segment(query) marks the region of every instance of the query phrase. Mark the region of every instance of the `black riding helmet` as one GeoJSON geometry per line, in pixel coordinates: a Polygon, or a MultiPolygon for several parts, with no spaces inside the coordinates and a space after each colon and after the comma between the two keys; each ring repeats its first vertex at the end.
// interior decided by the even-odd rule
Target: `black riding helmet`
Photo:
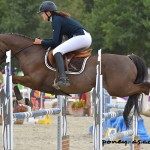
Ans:
{"type": "Polygon", "coordinates": [[[38,13],[50,11],[54,12],[52,11],[57,11],[57,7],[56,7],[55,3],[54,3],[50,1],[46,1],[42,3],[39,8],[39,12],[38,13]]]}

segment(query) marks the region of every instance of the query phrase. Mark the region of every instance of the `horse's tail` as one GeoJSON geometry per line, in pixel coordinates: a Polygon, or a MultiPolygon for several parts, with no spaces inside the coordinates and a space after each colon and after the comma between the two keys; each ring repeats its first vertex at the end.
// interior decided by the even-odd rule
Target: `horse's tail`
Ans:
{"type": "MultiPolygon", "coordinates": [[[[136,84],[140,84],[141,83],[145,81],[143,80],[146,80],[148,76],[148,70],[145,64],[145,61],[141,58],[138,56],[134,55],[130,55],[129,58],[133,61],[136,66],[137,70],[137,75],[136,79],[134,83],[136,84]]],[[[124,110],[123,115],[127,128],[129,128],[129,122],[128,117],[130,112],[134,105],[134,112],[135,110],[140,117],[139,105],[138,107],[138,101],[140,94],[139,92],[139,94],[135,94],[131,96],[129,96],[127,103],[124,110]]]]}

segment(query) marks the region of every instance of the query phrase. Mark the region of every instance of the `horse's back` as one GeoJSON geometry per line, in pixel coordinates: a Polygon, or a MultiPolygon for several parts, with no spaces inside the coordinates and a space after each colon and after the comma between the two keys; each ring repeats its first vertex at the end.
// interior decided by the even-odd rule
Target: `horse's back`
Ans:
{"type": "Polygon", "coordinates": [[[105,71],[109,71],[112,74],[113,73],[117,74],[115,73],[120,74],[126,74],[126,75],[131,72],[133,73],[133,71],[136,75],[137,72],[136,67],[135,65],[129,57],[125,55],[121,55],[109,54],[102,54],[102,69],[105,74],[105,71]]]}
{"type": "MultiPolygon", "coordinates": [[[[102,54],[101,62],[102,66],[102,73],[105,79],[106,78],[116,79],[121,78],[121,79],[125,78],[132,79],[134,81],[136,78],[137,70],[135,65],[129,57],[125,55],[107,54],[102,54]]],[[[96,65],[98,64],[97,57],[98,56],[91,56],[87,63],[87,68],[86,66],[85,71],[88,71],[88,73],[94,73],[92,74],[96,75],[96,65]]]]}

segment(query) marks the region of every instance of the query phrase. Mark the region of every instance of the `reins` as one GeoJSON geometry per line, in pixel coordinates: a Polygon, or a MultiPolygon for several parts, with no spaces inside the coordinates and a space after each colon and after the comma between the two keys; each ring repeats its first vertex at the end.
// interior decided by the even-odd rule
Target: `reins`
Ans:
{"type": "MultiPolygon", "coordinates": [[[[14,54],[10,57],[13,58],[21,52],[26,49],[34,45],[33,42],[32,44],[27,46],[20,49],[14,54]]],[[[4,63],[6,59],[6,55],[0,62],[0,64],[4,63]]],[[[5,52],[1,49],[0,48],[0,52],[5,53],[7,52],[5,52]]]]}
{"type": "Polygon", "coordinates": [[[22,48],[18,50],[19,51],[14,54],[12,54],[14,55],[10,57],[13,58],[21,52],[26,49],[34,45],[33,42],[32,44],[22,48]]]}

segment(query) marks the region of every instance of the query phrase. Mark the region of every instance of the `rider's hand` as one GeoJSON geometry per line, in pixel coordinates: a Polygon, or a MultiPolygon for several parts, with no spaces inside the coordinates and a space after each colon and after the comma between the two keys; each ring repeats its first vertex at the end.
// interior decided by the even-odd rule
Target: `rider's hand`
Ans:
{"type": "Polygon", "coordinates": [[[39,44],[40,45],[42,41],[41,39],[35,38],[34,44],[38,44],[37,45],[39,44]]]}

